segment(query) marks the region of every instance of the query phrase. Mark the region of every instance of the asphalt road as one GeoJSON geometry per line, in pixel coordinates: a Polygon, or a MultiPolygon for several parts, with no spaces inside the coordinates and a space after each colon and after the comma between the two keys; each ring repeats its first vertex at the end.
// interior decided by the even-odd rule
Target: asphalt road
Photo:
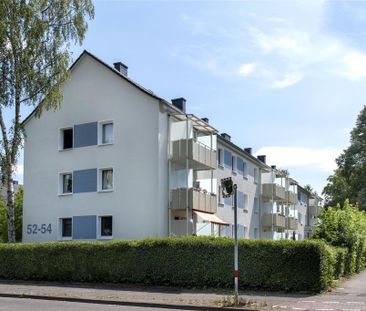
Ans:
{"type": "MultiPolygon", "coordinates": [[[[147,310],[152,311],[163,310],[161,309],[154,308],[136,307],[124,306],[106,305],[83,303],[66,302],[58,301],[36,300],[31,299],[15,298],[0,298],[0,311],[73,311],[75,310],[80,311],[118,311],[140,311],[147,310]]],[[[167,311],[172,310],[177,310],[175,309],[162,309],[167,311]]]]}

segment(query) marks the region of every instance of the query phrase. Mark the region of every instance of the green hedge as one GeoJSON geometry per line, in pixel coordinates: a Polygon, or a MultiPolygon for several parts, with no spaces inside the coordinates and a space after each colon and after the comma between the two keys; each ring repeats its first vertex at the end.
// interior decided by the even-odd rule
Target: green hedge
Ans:
{"type": "MultiPolygon", "coordinates": [[[[179,286],[186,287],[233,287],[233,243],[232,239],[191,237],[192,238],[172,238],[148,239],[136,241],[89,242],[63,242],[28,244],[0,244],[0,278],[6,279],[65,281],[112,282],[179,286]]],[[[241,240],[239,244],[239,281],[241,287],[264,288],[275,290],[302,291],[321,291],[331,285],[335,271],[336,262],[334,252],[331,248],[321,241],[289,241],[241,240]]]]}
{"type": "Polygon", "coordinates": [[[348,253],[347,248],[337,247],[335,247],[334,250],[335,262],[334,275],[334,279],[338,279],[346,274],[347,274],[346,269],[346,264],[348,257],[348,253]]]}

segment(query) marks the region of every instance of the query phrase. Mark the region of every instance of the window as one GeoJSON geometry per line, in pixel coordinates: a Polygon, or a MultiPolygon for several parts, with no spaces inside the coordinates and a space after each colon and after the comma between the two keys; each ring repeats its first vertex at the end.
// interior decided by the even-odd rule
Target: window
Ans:
{"type": "Polygon", "coordinates": [[[218,165],[223,166],[223,149],[218,149],[218,165]]]}
{"type": "Polygon", "coordinates": [[[61,219],[61,226],[62,226],[61,230],[61,234],[62,238],[71,238],[72,236],[72,218],[65,218],[61,219]]]}
{"type": "Polygon", "coordinates": [[[222,188],[223,187],[219,186],[218,193],[218,203],[219,205],[223,205],[224,204],[222,198],[222,188]]]}
{"type": "Polygon", "coordinates": [[[100,218],[100,236],[103,237],[112,237],[113,233],[113,229],[112,225],[113,221],[112,220],[112,216],[103,216],[101,217],[100,218]]]}
{"type": "Polygon", "coordinates": [[[65,150],[74,148],[73,147],[73,128],[67,128],[61,130],[60,141],[60,149],[65,150]]]}
{"type": "Polygon", "coordinates": [[[247,163],[243,161],[243,177],[247,178],[248,173],[247,170],[247,163]]]}
{"type": "Polygon", "coordinates": [[[258,182],[258,173],[257,168],[254,168],[253,175],[255,184],[256,183],[258,182]]]}
{"type": "Polygon", "coordinates": [[[101,184],[100,190],[103,191],[109,191],[113,190],[113,169],[109,168],[110,169],[101,169],[100,172],[100,178],[101,184]]]}
{"type": "Polygon", "coordinates": [[[107,122],[109,123],[102,123],[101,125],[102,135],[101,140],[101,144],[112,144],[113,142],[113,123],[111,122],[107,122]]]}
{"type": "Polygon", "coordinates": [[[243,206],[244,210],[244,211],[248,211],[248,195],[246,194],[245,193],[243,198],[244,204],[244,208],[243,206]]]}
{"type": "Polygon", "coordinates": [[[231,162],[231,166],[232,172],[236,172],[236,157],[234,156],[232,156],[231,162]]]}
{"type": "Polygon", "coordinates": [[[229,169],[233,168],[232,167],[232,155],[230,151],[226,150],[224,152],[224,163],[225,167],[227,167],[229,169]]]}
{"type": "Polygon", "coordinates": [[[254,199],[254,210],[255,214],[258,214],[259,212],[258,198],[256,196],[254,199]]]}
{"type": "Polygon", "coordinates": [[[254,228],[254,239],[258,239],[258,228],[254,228]]]}
{"type": "Polygon", "coordinates": [[[72,173],[63,173],[62,175],[61,173],[60,183],[61,181],[60,193],[63,194],[72,194],[73,192],[73,190],[72,173]]]}

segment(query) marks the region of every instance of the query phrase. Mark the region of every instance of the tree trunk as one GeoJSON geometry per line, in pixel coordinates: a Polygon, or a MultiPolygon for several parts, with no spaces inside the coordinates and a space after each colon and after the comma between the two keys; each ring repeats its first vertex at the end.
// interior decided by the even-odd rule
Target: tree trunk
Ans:
{"type": "Polygon", "coordinates": [[[12,169],[8,167],[5,171],[6,176],[5,176],[7,191],[7,216],[8,238],[8,242],[10,243],[14,243],[16,242],[15,229],[15,223],[14,202],[14,191],[12,173],[12,169]]]}

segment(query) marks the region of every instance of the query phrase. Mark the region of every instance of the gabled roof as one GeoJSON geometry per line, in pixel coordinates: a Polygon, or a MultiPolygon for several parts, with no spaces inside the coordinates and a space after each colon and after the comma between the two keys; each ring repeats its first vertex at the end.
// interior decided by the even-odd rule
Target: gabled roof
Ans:
{"type": "MultiPolygon", "coordinates": [[[[73,63],[69,69],[69,71],[72,71],[77,65],[83,57],[88,56],[90,57],[118,76],[137,88],[146,94],[157,100],[161,102],[174,113],[182,113],[180,110],[169,103],[169,102],[158,96],[150,90],[145,88],[141,85],[134,81],[128,77],[122,74],[118,71],[109,65],[86,50],[85,49],[73,63]]],[[[27,117],[22,123],[23,125],[27,123],[37,111],[39,104],[27,117]]]]}

